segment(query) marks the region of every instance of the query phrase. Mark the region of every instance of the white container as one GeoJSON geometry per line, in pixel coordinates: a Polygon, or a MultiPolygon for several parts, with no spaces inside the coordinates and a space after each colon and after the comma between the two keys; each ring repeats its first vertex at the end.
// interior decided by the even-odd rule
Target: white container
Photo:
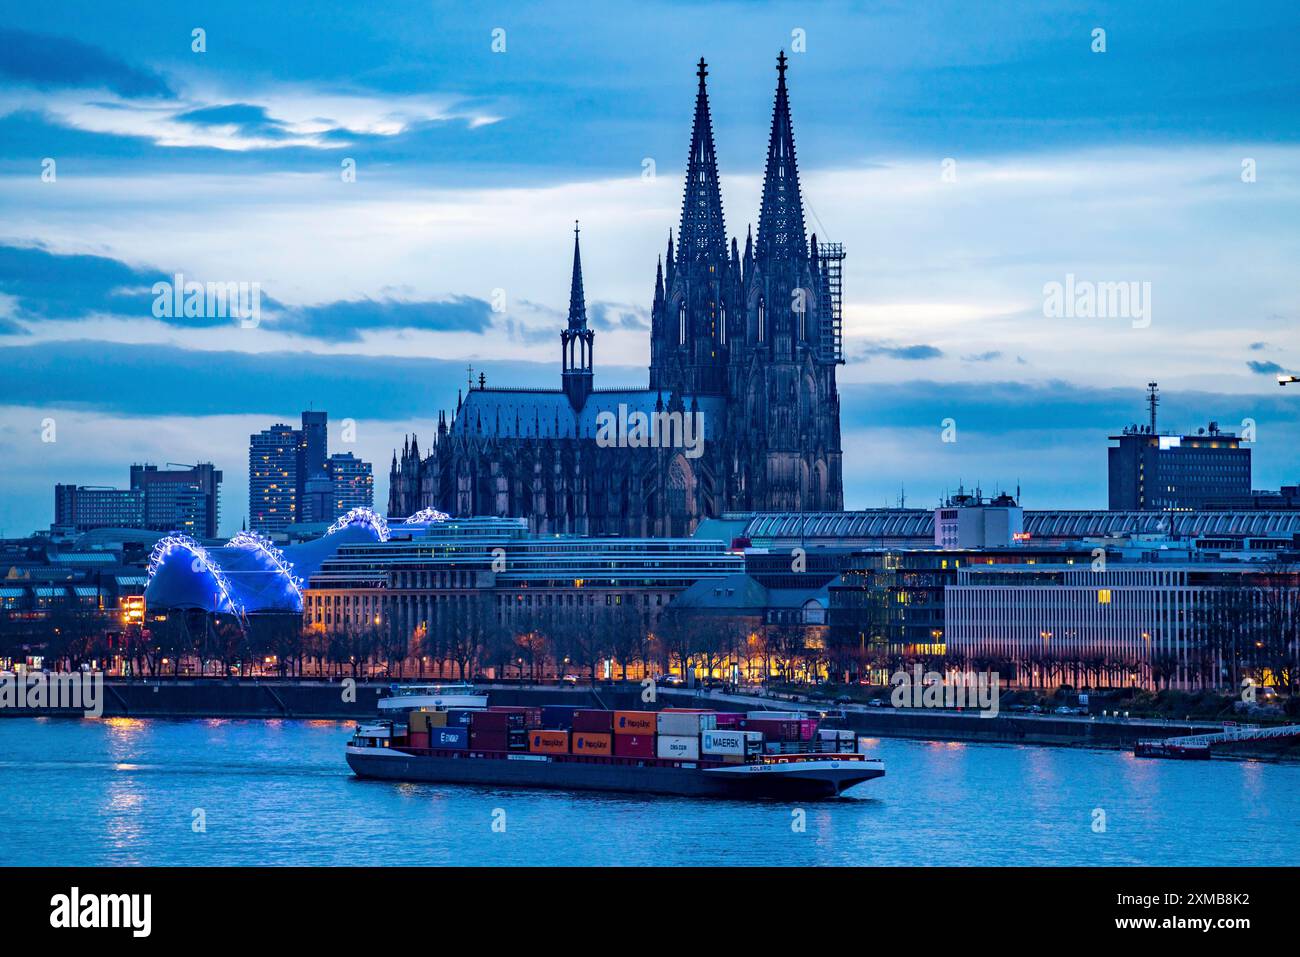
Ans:
{"type": "Polygon", "coordinates": [[[658,735],[679,736],[697,736],[704,730],[711,730],[716,728],[716,714],[685,713],[679,712],[659,712],[657,716],[657,731],[658,735]]]}
{"type": "Polygon", "coordinates": [[[800,720],[806,717],[803,713],[795,711],[751,711],[746,714],[747,719],[776,720],[800,720]]]}
{"type": "Polygon", "coordinates": [[[817,735],[819,739],[825,741],[838,742],[841,733],[835,729],[817,729],[817,735]]]}
{"type": "Polygon", "coordinates": [[[700,755],[699,738],[694,736],[661,735],[657,736],[657,755],[660,759],[679,760],[698,760],[700,755]]]}
{"type": "Polygon", "coordinates": [[[731,730],[708,730],[701,733],[701,753],[711,755],[744,755],[755,750],[762,742],[762,733],[731,730]]]}

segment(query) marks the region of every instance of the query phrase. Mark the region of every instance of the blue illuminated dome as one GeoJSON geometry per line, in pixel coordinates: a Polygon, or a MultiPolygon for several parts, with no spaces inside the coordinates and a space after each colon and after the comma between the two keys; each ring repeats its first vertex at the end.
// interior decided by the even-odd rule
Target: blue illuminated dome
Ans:
{"type": "Polygon", "coordinates": [[[389,540],[387,520],[367,508],[353,509],[333,524],[323,538],[281,548],[257,533],[242,531],[221,547],[207,548],[187,535],[169,535],[158,541],[150,557],[145,602],[150,609],[198,609],[219,614],[301,613],[303,608],[302,589],[307,578],[344,545],[389,540]]]}

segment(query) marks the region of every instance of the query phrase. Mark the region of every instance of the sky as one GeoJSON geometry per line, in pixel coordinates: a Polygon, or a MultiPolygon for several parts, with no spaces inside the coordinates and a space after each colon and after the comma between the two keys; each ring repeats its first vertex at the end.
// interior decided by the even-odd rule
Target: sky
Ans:
{"type": "Polygon", "coordinates": [[[742,239],[757,216],[779,49],[790,54],[788,79],[807,221],[820,238],[845,244],[845,364],[840,370],[846,507],[931,506],[960,484],[1020,490],[1026,508],[1105,508],[1107,435],[1145,417],[1145,383],[1160,382],[1162,428],[1254,425],[1254,487],[1300,481],[1300,387],[1278,388],[1277,373],[1300,372],[1300,8],[1291,2],[1009,3],[402,3],[48,3],[0,11],[0,506],[0,535],[23,535],[52,521],[54,483],[126,486],[131,462],[215,462],[223,471],[222,532],[237,531],[247,514],[247,435],[313,407],[329,411],[331,451],[352,451],[375,464],[377,504],[386,503],[389,458],[412,431],[427,443],[471,370],[492,385],[559,387],[559,333],[567,308],[573,221],[581,220],[586,300],[595,331],[596,387],[645,386],[655,263],[679,217],[699,58],[705,57],[728,233],[742,239]],[[185,280],[259,284],[259,320],[155,315],[153,284],[185,280]],[[1123,316],[1052,311],[1048,289],[1082,283],[1130,283],[1136,298],[1123,316]]]}

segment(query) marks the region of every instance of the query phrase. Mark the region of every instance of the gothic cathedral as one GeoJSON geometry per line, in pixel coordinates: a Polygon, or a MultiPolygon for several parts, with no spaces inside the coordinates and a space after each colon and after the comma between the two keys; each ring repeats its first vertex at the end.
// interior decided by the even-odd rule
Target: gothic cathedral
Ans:
{"type": "Polygon", "coordinates": [[[726,513],[839,511],[843,509],[842,460],[836,366],[841,363],[840,282],[842,247],[807,238],[786,82],[787,58],[778,59],[778,77],[757,233],[746,237],[744,253],[726,237],[703,59],[699,62],[697,94],[680,229],[658,266],[654,289],[648,390],[602,390],[593,387],[593,333],[587,325],[578,233],[575,237],[568,322],[561,334],[562,372],[559,391],[474,387],[459,399],[452,417],[440,412],[435,444],[424,457],[414,437],[394,457],[390,477],[389,515],[406,516],[430,506],[454,515],[526,516],[535,532],[625,536],[690,535],[700,520],[726,513]],[[638,415],[661,420],[676,413],[701,424],[695,448],[676,443],[611,443],[601,429],[614,419],[621,424],[638,415]]]}

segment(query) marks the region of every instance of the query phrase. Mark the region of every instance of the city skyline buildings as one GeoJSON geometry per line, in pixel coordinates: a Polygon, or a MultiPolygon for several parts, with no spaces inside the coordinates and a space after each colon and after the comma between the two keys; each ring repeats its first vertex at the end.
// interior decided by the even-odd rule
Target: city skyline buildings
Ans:
{"type": "Polygon", "coordinates": [[[220,510],[220,491],[223,475],[210,461],[195,465],[161,469],[155,464],[139,463],[130,465],[128,489],[58,483],[55,487],[55,516],[51,526],[51,532],[76,533],[100,528],[143,529],[164,532],[179,532],[200,538],[211,538],[218,534],[220,510]]]}
{"type": "Polygon", "coordinates": [[[374,493],[372,465],[350,452],[330,455],[328,451],[328,414],[322,410],[306,410],[301,413],[301,426],[297,429],[280,422],[249,436],[248,452],[249,472],[248,492],[250,505],[247,528],[259,533],[282,532],[295,523],[329,523],[353,507],[371,507],[374,493]]]}

